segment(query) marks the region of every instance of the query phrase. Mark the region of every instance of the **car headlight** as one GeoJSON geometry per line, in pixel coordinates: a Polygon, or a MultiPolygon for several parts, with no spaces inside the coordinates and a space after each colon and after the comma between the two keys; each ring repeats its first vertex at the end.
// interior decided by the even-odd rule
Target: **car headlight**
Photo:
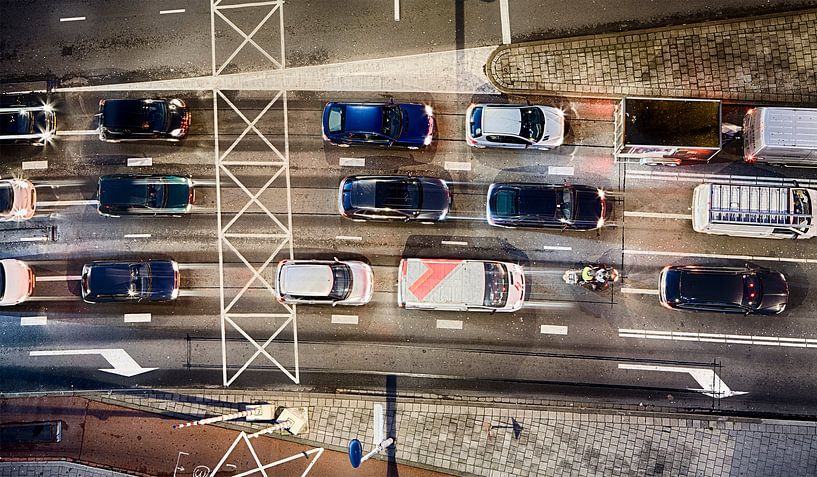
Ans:
{"type": "Polygon", "coordinates": [[[426,105],[424,106],[425,110],[425,114],[429,116],[433,116],[433,110],[432,106],[428,105],[426,105]]]}
{"type": "Polygon", "coordinates": [[[183,101],[180,99],[173,99],[170,101],[170,105],[172,106],[179,107],[184,107],[185,105],[184,101],[183,101]]]}
{"type": "Polygon", "coordinates": [[[182,129],[178,128],[173,130],[169,134],[174,137],[179,137],[182,135],[183,131],[182,129]]]}
{"type": "Polygon", "coordinates": [[[423,142],[424,146],[428,146],[432,143],[433,139],[433,136],[431,135],[426,135],[423,142]]]}
{"type": "Polygon", "coordinates": [[[604,199],[606,198],[606,194],[604,190],[599,188],[597,191],[598,193],[598,197],[602,199],[604,199]]]}
{"type": "Polygon", "coordinates": [[[604,218],[599,218],[597,222],[597,228],[599,228],[603,227],[605,222],[604,218]]]}

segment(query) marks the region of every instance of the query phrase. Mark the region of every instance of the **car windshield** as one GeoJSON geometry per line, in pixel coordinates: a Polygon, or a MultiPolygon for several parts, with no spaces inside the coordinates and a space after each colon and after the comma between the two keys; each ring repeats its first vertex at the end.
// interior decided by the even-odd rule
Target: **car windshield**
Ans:
{"type": "Polygon", "coordinates": [[[4,266],[1,262],[0,265],[0,299],[1,301],[4,296],[5,292],[5,271],[4,266]]]}
{"type": "Polygon", "coordinates": [[[352,278],[351,269],[345,264],[338,263],[332,265],[333,279],[333,285],[329,295],[329,297],[335,300],[342,300],[348,297],[352,288],[352,278]]]}
{"type": "Polygon", "coordinates": [[[0,183],[0,213],[6,214],[12,211],[13,207],[14,197],[14,192],[13,188],[11,184],[7,182],[3,183],[0,183]]]}
{"type": "Polygon", "coordinates": [[[810,197],[807,191],[803,189],[793,189],[794,210],[793,208],[795,214],[805,216],[803,217],[798,217],[794,219],[797,225],[805,226],[811,224],[812,220],[810,216],[811,214],[810,197]]]}
{"type": "Polygon", "coordinates": [[[503,307],[507,303],[509,282],[508,278],[508,274],[503,264],[492,262],[484,262],[485,274],[485,283],[484,306],[488,307],[497,308],[503,307]]]}
{"type": "Polygon", "coordinates": [[[418,180],[410,180],[392,181],[378,181],[375,186],[375,207],[399,210],[411,209],[418,210],[422,207],[421,194],[421,187],[418,180]]]}
{"type": "Polygon", "coordinates": [[[521,108],[521,121],[520,136],[528,139],[532,142],[537,142],[542,139],[545,127],[545,118],[540,108],[534,107],[521,108]]]}
{"type": "Polygon", "coordinates": [[[329,111],[328,118],[328,128],[329,132],[334,133],[338,132],[343,130],[345,117],[344,112],[344,108],[341,106],[332,106],[329,111]]]}
{"type": "Polygon", "coordinates": [[[148,184],[147,186],[146,202],[146,206],[150,208],[166,208],[168,202],[167,185],[163,184],[148,184]]]}
{"type": "Polygon", "coordinates": [[[560,207],[562,214],[562,218],[568,221],[572,221],[574,210],[574,203],[573,199],[572,190],[568,188],[566,188],[562,191],[562,195],[560,207]]]}
{"type": "Polygon", "coordinates": [[[757,308],[762,300],[762,289],[761,282],[756,274],[752,273],[743,275],[744,287],[744,295],[742,305],[757,308]]]}
{"type": "Polygon", "coordinates": [[[151,284],[151,274],[149,265],[145,263],[135,264],[130,266],[130,275],[129,296],[141,296],[146,294],[149,292],[151,284]]]}
{"type": "Polygon", "coordinates": [[[483,107],[476,107],[472,109],[472,114],[470,120],[470,133],[472,137],[476,138],[482,135],[482,130],[481,126],[482,122],[482,117],[483,107]]]}
{"type": "Polygon", "coordinates": [[[163,131],[168,129],[168,123],[170,116],[167,112],[166,104],[162,102],[153,101],[146,104],[145,109],[145,114],[146,120],[149,124],[149,128],[153,130],[159,130],[163,131]]]}
{"type": "Polygon", "coordinates": [[[383,108],[383,117],[382,134],[383,134],[391,138],[397,138],[402,128],[402,113],[398,106],[388,106],[383,108]]]}
{"type": "Polygon", "coordinates": [[[14,135],[17,134],[29,134],[33,132],[33,114],[29,111],[23,111],[15,113],[8,113],[0,114],[0,134],[14,135]]]}
{"type": "Polygon", "coordinates": [[[517,189],[500,189],[494,196],[495,203],[494,210],[497,216],[502,217],[516,217],[519,213],[519,194],[517,189]]]}

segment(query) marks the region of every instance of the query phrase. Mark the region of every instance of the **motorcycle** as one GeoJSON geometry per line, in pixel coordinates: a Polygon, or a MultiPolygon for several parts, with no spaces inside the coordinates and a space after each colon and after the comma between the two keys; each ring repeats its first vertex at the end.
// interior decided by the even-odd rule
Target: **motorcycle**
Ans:
{"type": "Polygon", "coordinates": [[[563,275],[563,280],[568,284],[574,285],[577,284],[594,291],[600,291],[609,288],[611,284],[617,282],[620,277],[619,272],[613,267],[601,264],[590,264],[578,270],[567,270],[563,275]],[[586,280],[583,275],[583,271],[589,267],[588,274],[591,278],[586,280]]]}

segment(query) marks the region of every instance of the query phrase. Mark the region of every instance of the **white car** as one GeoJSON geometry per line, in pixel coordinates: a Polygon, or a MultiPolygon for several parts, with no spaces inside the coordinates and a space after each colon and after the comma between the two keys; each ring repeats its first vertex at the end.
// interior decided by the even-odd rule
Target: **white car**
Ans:
{"type": "Polygon", "coordinates": [[[471,104],[466,113],[466,139],[468,144],[477,148],[507,148],[548,150],[560,146],[564,140],[564,114],[560,109],[548,106],[532,105],[484,104],[471,104]]]}
{"type": "Polygon", "coordinates": [[[337,260],[284,260],[279,263],[276,275],[276,294],[279,302],[288,304],[364,305],[370,301],[373,293],[373,272],[368,264],[358,261],[341,261],[337,260]]]}
{"type": "Polygon", "coordinates": [[[30,181],[23,179],[9,179],[7,180],[0,180],[0,222],[7,221],[24,221],[30,219],[35,214],[36,194],[34,186],[30,181]]]}
{"type": "Polygon", "coordinates": [[[15,305],[24,301],[30,296],[33,291],[35,284],[35,278],[33,272],[24,262],[14,259],[2,259],[0,262],[0,306],[15,305]]]}

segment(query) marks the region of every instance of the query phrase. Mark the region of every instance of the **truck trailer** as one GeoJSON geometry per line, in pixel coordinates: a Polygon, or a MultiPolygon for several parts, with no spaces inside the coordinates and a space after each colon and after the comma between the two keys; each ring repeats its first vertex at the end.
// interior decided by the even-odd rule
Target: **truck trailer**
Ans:
{"type": "Polygon", "coordinates": [[[512,312],[520,309],[524,303],[525,289],[524,271],[521,266],[512,263],[487,260],[467,260],[406,258],[401,260],[398,278],[398,305],[408,309],[416,309],[446,311],[467,311],[512,312]]]}
{"type": "Polygon", "coordinates": [[[615,112],[615,130],[614,155],[616,162],[637,162],[642,164],[675,166],[685,162],[701,163],[708,161],[722,149],[721,125],[721,104],[720,100],[696,99],[659,98],[624,97],[617,106],[615,112]]]}

